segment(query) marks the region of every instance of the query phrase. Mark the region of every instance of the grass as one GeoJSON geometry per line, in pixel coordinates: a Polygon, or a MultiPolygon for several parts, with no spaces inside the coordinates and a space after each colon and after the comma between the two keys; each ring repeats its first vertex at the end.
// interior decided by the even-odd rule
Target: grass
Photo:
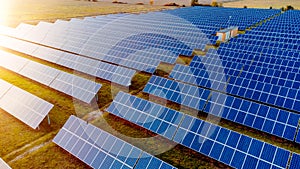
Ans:
{"type": "Polygon", "coordinates": [[[93,2],[70,0],[62,0],[64,1],[56,0],[26,0],[25,4],[23,0],[12,0],[2,4],[3,9],[0,14],[0,24],[7,25],[13,27],[17,26],[19,23],[23,22],[32,24],[36,24],[40,21],[47,21],[52,22],[58,19],[66,19],[90,16],[118,13],[135,13],[140,12],[155,11],[165,9],[172,9],[175,7],[153,6],[148,5],[118,4],[113,4],[110,2],[93,2]]]}

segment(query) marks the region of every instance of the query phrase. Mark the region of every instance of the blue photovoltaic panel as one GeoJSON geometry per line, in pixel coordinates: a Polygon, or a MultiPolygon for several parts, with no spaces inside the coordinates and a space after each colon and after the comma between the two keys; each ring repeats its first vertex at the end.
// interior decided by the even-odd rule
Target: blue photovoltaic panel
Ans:
{"type": "Polygon", "coordinates": [[[124,168],[128,169],[135,168],[142,168],[144,165],[147,168],[159,168],[159,166],[165,166],[168,168],[172,169],[175,168],[158,159],[144,152],[138,148],[108,133],[72,115],[52,141],[61,147],[87,164],[93,168],[106,169],[124,168]]]}
{"type": "Polygon", "coordinates": [[[87,103],[90,103],[92,99],[93,99],[100,89],[102,85],[97,83],[93,81],[88,80],[84,78],[79,77],[69,73],[61,72],[50,85],[50,87],[74,97],[87,103]]]}
{"type": "Polygon", "coordinates": [[[165,114],[162,111],[157,104],[136,97],[126,93],[120,92],[116,97],[113,102],[107,110],[109,112],[138,125],[176,142],[194,150],[200,153],[215,159],[228,165],[235,168],[260,168],[264,166],[276,167],[284,169],[287,165],[290,152],[280,148],[227,129],[191,116],[183,114],[165,107],[163,107],[165,114]],[[180,122],[178,125],[178,120],[172,121],[176,116],[180,117],[180,122]],[[176,135],[172,135],[175,126],[176,135]],[[170,130],[170,135],[166,135],[170,130]]]}
{"type": "Polygon", "coordinates": [[[134,169],[175,169],[175,167],[171,166],[172,165],[166,163],[155,157],[145,152],[144,151],[142,155],[139,159],[134,169]]]}
{"type": "Polygon", "coordinates": [[[251,99],[256,100],[273,105],[274,105],[286,108],[290,110],[292,110],[300,112],[300,107],[298,106],[300,103],[299,96],[300,98],[300,93],[295,89],[284,87],[285,86],[276,85],[260,82],[256,80],[239,77],[231,77],[231,78],[227,86],[227,92],[232,94],[251,99]]]}
{"type": "Polygon", "coordinates": [[[11,168],[4,160],[0,158],[0,168],[3,169],[11,169],[11,168]]]}
{"type": "Polygon", "coordinates": [[[230,96],[216,92],[211,92],[208,90],[185,84],[177,82],[156,76],[152,76],[148,83],[144,89],[144,92],[181,104],[198,110],[202,110],[207,113],[247,126],[293,141],[295,136],[300,116],[297,114],[271,107],[262,105],[257,103],[230,96]],[[207,100],[210,93],[211,95],[210,100],[207,100]],[[206,109],[203,109],[204,105],[206,109]]]}
{"type": "Polygon", "coordinates": [[[187,84],[178,82],[164,78],[156,76],[152,76],[149,81],[145,87],[143,91],[150,94],[169,100],[195,109],[198,110],[202,110],[204,107],[209,96],[210,92],[210,91],[205,89],[194,86],[187,84]]]}
{"type": "Polygon", "coordinates": [[[272,145],[252,138],[230,130],[221,127],[198,119],[190,116],[186,115],[174,138],[174,141],[183,145],[223,163],[235,168],[254,168],[265,168],[261,166],[269,166],[266,168],[271,168],[273,167],[285,169],[288,163],[290,152],[288,151],[272,145]]]}
{"type": "Polygon", "coordinates": [[[293,153],[289,168],[290,169],[299,169],[300,167],[300,154],[293,153]]]}
{"type": "Polygon", "coordinates": [[[171,140],[174,136],[183,115],[179,112],[162,106],[158,104],[139,98],[123,92],[119,92],[111,104],[107,109],[107,111],[126,120],[127,120],[147,129],[155,133],[158,133],[171,140]]]}
{"type": "Polygon", "coordinates": [[[212,92],[211,97],[203,111],[210,114],[247,126],[274,135],[293,141],[297,130],[300,115],[295,113],[264,105],[254,102],[231,96],[222,93],[216,92],[212,92]]]}
{"type": "Polygon", "coordinates": [[[6,83],[3,87],[7,89],[5,93],[0,98],[0,108],[12,115],[29,126],[34,129],[36,129],[43,120],[48,114],[53,107],[54,105],[51,104],[38,97],[27,92],[0,79],[1,89],[2,85],[6,83]],[[8,86],[12,86],[10,88],[6,87],[8,86]]]}
{"type": "MultiPolygon", "coordinates": [[[[209,79],[209,76],[206,70],[205,69],[201,70],[197,69],[193,67],[186,66],[178,64],[176,64],[169,76],[171,78],[173,78],[177,80],[191,84],[197,85],[206,87],[211,88],[211,85],[212,79],[209,79]]],[[[221,83],[220,81],[217,82],[221,83]]],[[[224,84],[223,89],[225,86],[224,84]]]]}

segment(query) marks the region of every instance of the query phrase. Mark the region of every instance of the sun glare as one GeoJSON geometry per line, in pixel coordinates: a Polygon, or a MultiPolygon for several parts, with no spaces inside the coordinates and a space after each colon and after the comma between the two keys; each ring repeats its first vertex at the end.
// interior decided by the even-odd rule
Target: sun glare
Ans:
{"type": "Polygon", "coordinates": [[[0,25],[5,25],[7,22],[7,20],[10,10],[11,1],[4,0],[0,0],[0,25]]]}

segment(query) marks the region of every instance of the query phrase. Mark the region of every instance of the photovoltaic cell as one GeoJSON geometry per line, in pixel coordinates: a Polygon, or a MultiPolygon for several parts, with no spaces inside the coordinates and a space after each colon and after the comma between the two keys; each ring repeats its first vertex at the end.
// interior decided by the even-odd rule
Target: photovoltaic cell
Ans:
{"type": "Polygon", "coordinates": [[[211,92],[211,99],[207,103],[204,112],[241,124],[264,132],[284,138],[288,140],[294,141],[295,136],[297,129],[300,115],[295,113],[264,105],[254,102],[231,96],[216,92],[211,92]]]}
{"type": "Polygon", "coordinates": [[[17,56],[0,50],[0,66],[5,68],[14,72],[19,72],[29,61],[29,60],[17,56]]]}
{"type": "Polygon", "coordinates": [[[145,87],[143,91],[150,94],[173,101],[174,102],[193,108],[197,110],[203,110],[210,93],[210,91],[205,89],[201,88],[191,85],[171,80],[157,76],[152,76],[149,81],[145,87]]]}
{"type": "Polygon", "coordinates": [[[71,116],[53,140],[53,142],[61,147],[87,164],[92,167],[95,168],[107,169],[124,168],[128,169],[133,168],[161,168],[162,166],[168,169],[173,169],[174,167],[156,158],[136,147],[86,122],[74,116],[71,116]]]}
{"type": "Polygon", "coordinates": [[[13,85],[1,79],[0,80],[0,100],[2,96],[5,95],[5,94],[13,85]]]}
{"type": "Polygon", "coordinates": [[[54,79],[62,72],[58,70],[42,64],[35,62],[31,61],[18,73],[33,80],[45,85],[49,86],[54,79]]]}
{"type": "Polygon", "coordinates": [[[115,115],[134,123],[151,131],[155,133],[158,133],[171,140],[174,136],[179,124],[181,121],[183,115],[179,112],[162,106],[158,104],[147,101],[123,92],[119,92],[111,104],[107,109],[108,112],[115,115]]]}
{"type": "Polygon", "coordinates": [[[54,80],[50,85],[50,87],[74,97],[87,103],[90,103],[91,101],[95,96],[101,87],[102,85],[86,79],[67,73],[63,72],[61,72],[54,80]]]}
{"type": "Polygon", "coordinates": [[[299,169],[300,165],[300,154],[293,153],[289,168],[290,169],[299,169]]]}
{"type": "MultiPolygon", "coordinates": [[[[53,105],[27,92],[17,87],[10,85],[13,87],[8,88],[4,95],[0,98],[0,108],[4,110],[18,119],[34,129],[36,129],[43,120],[48,114],[53,107],[53,105]]],[[[6,83],[8,83],[1,80],[0,79],[0,84],[6,83]]],[[[8,86],[10,86],[8,84],[3,87],[8,86]]]]}

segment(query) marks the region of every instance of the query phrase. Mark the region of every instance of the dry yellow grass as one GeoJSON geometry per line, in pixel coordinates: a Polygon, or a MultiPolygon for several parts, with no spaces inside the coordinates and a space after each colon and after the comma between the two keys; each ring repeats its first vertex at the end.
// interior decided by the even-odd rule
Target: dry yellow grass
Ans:
{"type": "Polygon", "coordinates": [[[22,22],[35,24],[40,21],[54,21],[57,19],[68,19],[77,17],[92,16],[100,15],[105,14],[110,14],[123,12],[132,13],[140,12],[155,11],[165,9],[171,9],[175,7],[170,7],[145,5],[123,4],[114,4],[110,2],[90,2],[86,1],[66,0],[14,0],[8,1],[4,0],[0,0],[2,6],[0,8],[0,24],[9,26],[14,27],[22,22]]]}
{"type": "Polygon", "coordinates": [[[299,9],[300,9],[300,1],[298,0],[282,0],[284,1],[276,0],[239,0],[241,1],[230,2],[224,3],[223,6],[226,7],[236,7],[241,8],[245,6],[246,6],[249,8],[268,8],[272,6],[273,10],[275,8],[279,9],[280,8],[285,7],[288,5],[292,5],[294,8],[299,9]]]}

